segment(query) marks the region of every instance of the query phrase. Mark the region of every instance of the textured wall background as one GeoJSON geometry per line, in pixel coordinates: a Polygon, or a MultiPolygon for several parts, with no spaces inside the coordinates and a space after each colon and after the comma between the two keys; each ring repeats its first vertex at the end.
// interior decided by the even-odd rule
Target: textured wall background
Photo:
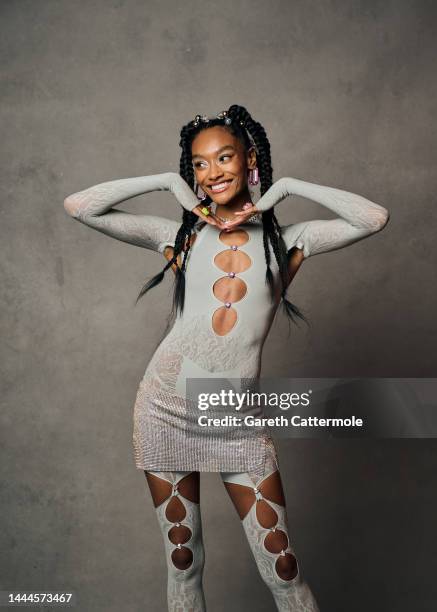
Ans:
{"type": "MultiPolygon", "coordinates": [[[[2,329],[1,584],[1,589],[76,589],[82,611],[162,611],[165,607],[165,565],[161,537],[143,473],[134,469],[131,446],[132,408],[138,383],[163,331],[172,288],[172,277],[133,307],[143,281],[163,266],[162,256],[108,238],[68,218],[62,206],[65,195],[105,180],[178,169],[180,127],[198,112],[212,114],[234,103],[243,104],[266,128],[272,144],[275,179],[288,175],[357,192],[389,208],[392,220],[383,232],[343,250],[308,259],[298,274],[289,295],[312,318],[312,331],[303,326],[286,339],[287,322],[278,316],[265,348],[263,376],[436,376],[435,202],[436,178],[435,98],[436,4],[426,0],[321,0],[214,2],[146,0],[4,0],[0,3],[2,136],[1,159],[2,329]]],[[[432,546],[427,541],[430,521],[435,512],[435,442],[415,440],[299,441],[279,443],[293,541],[306,577],[325,612],[433,611],[437,597],[432,546]]],[[[202,474],[204,527],[207,558],[205,586],[210,611],[273,611],[273,602],[257,574],[239,522],[216,474],[202,474]]],[[[308,200],[287,199],[276,211],[282,223],[333,215],[308,200]]],[[[169,194],[159,193],[130,201],[128,209],[179,218],[180,210],[169,194]]]]}

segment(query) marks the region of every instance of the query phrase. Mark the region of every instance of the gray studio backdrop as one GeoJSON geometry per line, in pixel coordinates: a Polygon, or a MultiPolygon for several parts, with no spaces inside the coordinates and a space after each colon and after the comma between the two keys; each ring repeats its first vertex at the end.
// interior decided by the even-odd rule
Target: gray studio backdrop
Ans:
{"type": "MultiPolygon", "coordinates": [[[[436,189],[435,68],[437,8],[432,1],[408,0],[184,2],[133,0],[3,0],[0,5],[2,71],[0,89],[2,117],[1,280],[2,312],[1,589],[74,589],[83,611],[164,611],[166,563],[158,525],[142,472],[134,468],[131,444],[133,403],[140,378],[165,327],[172,292],[172,275],[133,307],[142,283],[165,264],[161,255],[113,240],[70,219],[62,207],[65,195],[109,179],[179,170],[179,128],[197,113],[214,114],[234,103],[242,104],[265,126],[272,145],[274,177],[291,176],[360,193],[388,208],[392,217],[385,231],[345,249],[309,259],[296,276],[289,295],[310,317],[313,329],[294,328],[289,338],[286,318],[278,316],[264,350],[263,376],[291,377],[436,377],[435,198],[436,189]]],[[[435,559],[429,535],[436,504],[433,486],[437,461],[433,440],[342,440],[279,440],[279,450],[292,536],[301,566],[324,612],[426,612],[436,609],[435,559]]],[[[202,507],[207,560],[205,582],[208,611],[274,611],[273,602],[258,575],[237,516],[217,475],[203,474],[202,507]]],[[[281,224],[333,215],[312,201],[290,197],[276,208],[281,224]]],[[[180,218],[181,210],[168,193],[145,195],[126,204],[128,210],[180,218]]]]}

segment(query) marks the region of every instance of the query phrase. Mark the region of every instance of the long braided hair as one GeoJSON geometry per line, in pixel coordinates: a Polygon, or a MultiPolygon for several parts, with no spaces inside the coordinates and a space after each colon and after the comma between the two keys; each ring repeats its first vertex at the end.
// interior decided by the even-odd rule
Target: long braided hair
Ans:
{"type": "MultiPolygon", "coordinates": [[[[255,145],[257,164],[259,171],[261,196],[271,187],[273,170],[271,164],[270,144],[263,126],[254,120],[244,106],[232,105],[226,113],[206,121],[199,120],[200,116],[186,124],[181,131],[179,144],[182,150],[180,161],[180,175],[194,191],[195,179],[191,147],[194,138],[202,130],[217,126],[224,127],[244,144],[246,150],[255,145]]],[[[281,228],[272,208],[262,213],[263,240],[266,264],[266,281],[270,287],[273,301],[275,295],[274,278],[270,266],[271,262],[270,243],[278,265],[282,285],[281,299],[286,316],[296,324],[295,316],[300,318],[308,324],[308,320],[297,307],[288,300],[286,296],[288,281],[288,265],[289,259],[286,246],[282,236],[281,228]]],[[[190,249],[190,238],[199,216],[183,208],[182,223],[176,235],[173,256],[161,271],[149,280],[142,288],[136,302],[148,291],[162,281],[166,271],[176,263],[176,274],[171,315],[183,311],[185,294],[185,273],[187,257],[190,249]],[[180,268],[177,259],[180,253],[184,254],[180,268]]],[[[207,205],[213,201],[207,195],[202,204],[207,205]]]]}

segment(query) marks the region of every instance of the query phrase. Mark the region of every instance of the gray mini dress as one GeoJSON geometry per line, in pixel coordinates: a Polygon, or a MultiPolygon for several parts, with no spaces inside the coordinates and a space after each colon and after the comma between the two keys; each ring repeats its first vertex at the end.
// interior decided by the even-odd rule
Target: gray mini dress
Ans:
{"type": "MultiPolygon", "coordinates": [[[[239,381],[238,391],[250,390],[260,377],[262,350],[280,302],[279,271],[273,251],[269,245],[276,297],[272,299],[270,288],[265,279],[266,267],[262,222],[260,216],[227,232],[199,220],[194,229],[196,236],[187,258],[185,277],[185,302],[183,312],[177,314],[170,330],[155,351],[139,384],[133,411],[133,447],[135,464],[138,469],[156,471],[247,472],[261,477],[279,465],[274,442],[266,430],[260,427],[198,427],[199,409],[192,397],[187,395],[187,382],[196,380],[239,381]]],[[[185,209],[192,210],[198,203],[195,194],[177,173],[165,173],[103,183],[69,196],[63,204],[69,214],[83,223],[114,238],[163,254],[166,246],[173,246],[181,222],[151,215],[135,215],[112,207],[139,194],[160,190],[170,190],[185,209]]],[[[262,213],[292,194],[308,198],[326,207],[338,215],[336,219],[306,221],[282,227],[282,235],[288,251],[294,248],[301,249],[305,258],[344,247],[381,230],[388,222],[388,210],[356,194],[291,178],[276,181],[256,205],[262,213]]],[[[254,414],[253,407],[243,407],[239,415],[254,414]]]]}

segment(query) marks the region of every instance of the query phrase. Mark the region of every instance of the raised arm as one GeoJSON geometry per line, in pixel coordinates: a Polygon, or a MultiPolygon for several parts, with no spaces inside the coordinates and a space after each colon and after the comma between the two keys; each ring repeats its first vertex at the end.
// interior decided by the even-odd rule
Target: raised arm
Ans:
{"type": "Polygon", "coordinates": [[[342,248],[360,240],[383,229],[389,220],[389,213],[387,209],[359,195],[347,191],[303,181],[299,179],[285,177],[278,180],[260,199],[256,204],[256,208],[261,211],[267,210],[290,195],[298,195],[314,201],[326,207],[337,214],[339,218],[331,220],[313,220],[305,222],[301,222],[283,227],[282,232],[288,251],[293,247],[302,248],[305,258],[317,254],[342,248]]]}
{"type": "Polygon", "coordinates": [[[99,231],[119,240],[162,253],[167,245],[174,245],[175,238],[181,222],[152,215],[138,215],[119,210],[114,210],[113,206],[141,194],[154,191],[169,191],[173,193],[179,203],[187,210],[191,210],[199,204],[198,199],[189,186],[178,173],[169,172],[161,174],[115,180],[98,184],[92,187],[68,196],[64,201],[64,207],[68,214],[79,221],[99,231]]]}

